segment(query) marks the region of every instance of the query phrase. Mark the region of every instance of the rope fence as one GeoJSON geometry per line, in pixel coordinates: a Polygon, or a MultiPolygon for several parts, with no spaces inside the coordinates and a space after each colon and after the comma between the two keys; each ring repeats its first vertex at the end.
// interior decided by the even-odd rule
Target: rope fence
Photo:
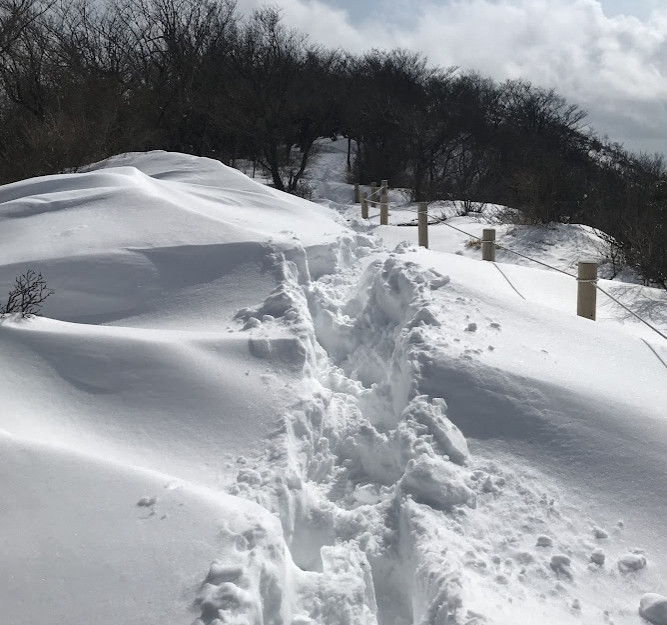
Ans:
{"type": "MultiPolygon", "coordinates": [[[[577,275],[561,269],[496,242],[496,231],[492,228],[483,229],[482,238],[446,222],[445,218],[439,218],[428,214],[428,204],[421,201],[416,209],[410,206],[393,206],[392,210],[417,213],[418,241],[419,246],[428,248],[428,226],[437,224],[445,226],[481,243],[483,260],[492,262],[514,291],[522,298],[526,299],[512,283],[508,277],[495,262],[495,250],[499,249],[522,258],[528,261],[565,275],[576,280],[578,285],[577,306],[577,315],[592,320],[596,320],[596,293],[600,292],[667,342],[667,335],[624,304],[598,284],[596,261],[579,261],[577,275]],[[429,222],[429,218],[433,218],[434,222],[429,222]]],[[[380,197],[380,225],[388,225],[389,206],[387,181],[383,180],[379,188],[375,183],[371,183],[371,193],[361,192],[359,184],[355,184],[355,203],[361,203],[362,218],[369,219],[368,207],[377,203],[373,198],[380,197]]],[[[646,343],[666,368],[667,364],[648,343],[646,343]]]]}

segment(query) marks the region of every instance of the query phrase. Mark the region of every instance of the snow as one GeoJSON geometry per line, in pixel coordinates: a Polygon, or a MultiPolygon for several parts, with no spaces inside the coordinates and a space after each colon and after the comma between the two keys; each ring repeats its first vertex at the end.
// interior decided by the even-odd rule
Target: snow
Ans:
{"type": "Polygon", "coordinates": [[[5,623],[122,623],[126,624],[193,622],[193,605],[207,567],[216,558],[239,561],[240,575],[253,581],[247,591],[254,605],[261,605],[258,584],[267,563],[276,568],[283,559],[275,547],[281,544],[281,531],[275,518],[255,504],[188,484],[159,473],[112,464],[67,450],[1,437],[0,465],[3,477],[0,525],[2,536],[2,564],[0,575],[2,618],[5,623]],[[263,534],[257,545],[245,545],[245,535],[263,534]]]}
{"type": "MultiPolygon", "coordinates": [[[[117,156],[79,172],[18,182],[0,188],[0,293],[9,290],[15,276],[32,267],[55,289],[40,318],[0,320],[0,468],[1,604],[4,621],[17,625],[40,623],[265,625],[533,625],[666,623],[667,566],[664,521],[667,510],[667,346],[664,340],[602,295],[596,323],[575,316],[576,280],[500,250],[495,263],[485,263],[468,236],[441,224],[430,226],[431,250],[415,248],[414,215],[404,194],[393,190],[390,226],[362,221],[345,178],[345,141],[323,142],[310,181],[317,204],[285,195],[213,160],[163,152],[117,156]]],[[[604,262],[606,252],[597,234],[575,224],[544,228],[496,225],[499,243],[569,273],[583,255],[604,262]]],[[[613,277],[607,262],[601,286],[664,331],[665,292],[638,285],[627,273],[613,277]]],[[[480,214],[449,217],[446,222],[476,236],[498,218],[501,207],[488,207],[480,214]]],[[[443,203],[435,208],[452,215],[459,207],[443,203]]]]}

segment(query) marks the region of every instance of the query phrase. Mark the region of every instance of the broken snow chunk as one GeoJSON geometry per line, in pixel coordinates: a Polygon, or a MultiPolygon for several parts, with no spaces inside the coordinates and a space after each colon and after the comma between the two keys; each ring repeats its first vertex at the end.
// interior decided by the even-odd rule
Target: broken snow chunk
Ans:
{"type": "Polygon", "coordinates": [[[418,329],[413,329],[410,333],[408,337],[408,343],[413,345],[417,344],[421,344],[425,342],[424,334],[418,329]]]}
{"type": "Polygon", "coordinates": [[[394,254],[404,254],[412,250],[414,250],[415,246],[410,244],[406,241],[404,241],[397,245],[395,249],[393,251],[394,254]]]}
{"type": "Polygon", "coordinates": [[[467,503],[474,500],[474,492],[466,486],[456,470],[452,465],[437,458],[422,456],[416,462],[414,459],[409,461],[400,483],[402,490],[412,495],[416,501],[427,504],[435,508],[448,510],[454,506],[467,503]]]}
{"type": "Polygon", "coordinates": [[[250,308],[246,307],[239,309],[234,315],[234,319],[246,319],[252,312],[250,308]]]}
{"type": "Polygon", "coordinates": [[[295,474],[291,474],[293,475],[288,475],[287,480],[287,485],[290,490],[301,490],[303,487],[303,481],[301,477],[295,474]]]}
{"type": "Polygon", "coordinates": [[[254,317],[252,317],[247,320],[243,327],[243,330],[247,330],[255,328],[261,326],[261,321],[254,317]]]}
{"type": "Polygon", "coordinates": [[[571,560],[567,555],[559,554],[552,556],[550,563],[550,568],[558,575],[562,574],[569,579],[573,579],[572,571],[570,566],[571,560]]]}
{"type": "Polygon", "coordinates": [[[220,561],[216,561],[211,564],[209,572],[205,582],[217,586],[226,582],[235,582],[243,575],[243,567],[236,565],[227,565],[220,561]]]}
{"type": "Polygon", "coordinates": [[[422,324],[430,326],[440,327],[442,324],[435,316],[428,307],[424,307],[419,310],[415,315],[411,321],[407,324],[407,328],[413,328],[422,324]]]}
{"type": "Polygon", "coordinates": [[[482,488],[485,493],[497,493],[500,491],[499,490],[493,482],[491,476],[488,476],[484,482],[482,488]]]}
{"type": "Polygon", "coordinates": [[[590,562],[599,566],[603,566],[606,558],[605,554],[601,548],[596,548],[590,555],[590,562]]]}
{"type": "Polygon", "coordinates": [[[224,582],[219,585],[214,585],[209,583],[205,583],[202,588],[198,601],[204,615],[214,615],[220,610],[243,611],[248,609],[252,606],[253,598],[249,592],[230,582],[224,582]]]}
{"type": "Polygon", "coordinates": [[[370,484],[364,486],[360,486],[355,489],[353,496],[356,501],[361,504],[372,505],[376,504],[382,500],[379,494],[378,486],[370,484]]]}
{"type": "Polygon", "coordinates": [[[640,603],[639,614],[648,621],[654,625],[667,625],[667,597],[661,595],[656,593],[648,593],[641,596],[640,603]]]}
{"type": "Polygon", "coordinates": [[[251,469],[242,469],[237,476],[237,482],[244,482],[250,485],[261,485],[263,481],[261,476],[257,470],[251,469]]]}
{"type": "Polygon", "coordinates": [[[410,402],[401,415],[401,420],[407,423],[418,424],[426,427],[428,434],[432,436],[439,447],[441,452],[449,457],[452,462],[463,465],[468,455],[468,448],[465,438],[458,428],[446,417],[447,406],[443,398],[434,398],[432,402],[428,401],[428,396],[421,395],[416,397],[410,402]]]}
{"type": "Polygon", "coordinates": [[[139,507],[150,507],[156,504],[157,500],[157,496],[145,496],[140,498],[136,505],[139,507]]]}
{"type": "Polygon", "coordinates": [[[553,545],[553,540],[551,537],[544,535],[540,535],[537,539],[536,546],[541,547],[552,547],[553,545]]]}
{"type": "Polygon", "coordinates": [[[618,562],[618,568],[623,573],[634,572],[643,569],[647,563],[646,559],[643,555],[632,553],[633,554],[628,554],[620,558],[618,562]]]}
{"type": "Polygon", "coordinates": [[[606,539],[608,538],[608,533],[603,529],[599,527],[595,526],[593,529],[593,533],[595,538],[599,540],[606,539]]]}
{"type": "Polygon", "coordinates": [[[295,304],[295,300],[291,291],[284,285],[280,285],[270,294],[264,302],[261,308],[261,313],[264,315],[270,315],[275,318],[283,317],[295,304]]]}
{"type": "Polygon", "coordinates": [[[251,354],[258,359],[265,359],[278,361],[288,365],[303,366],[306,361],[307,355],[305,346],[298,337],[283,337],[270,339],[266,338],[250,338],[248,342],[248,347],[251,354]]]}
{"type": "Polygon", "coordinates": [[[429,285],[431,290],[436,290],[446,285],[450,282],[450,276],[438,276],[430,281],[429,285]]]}
{"type": "Polygon", "coordinates": [[[267,323],[269,323],[275,321],[275,317],[271,316],[273,315],[266,314],[262,316],[262,322],[267,323]]]}

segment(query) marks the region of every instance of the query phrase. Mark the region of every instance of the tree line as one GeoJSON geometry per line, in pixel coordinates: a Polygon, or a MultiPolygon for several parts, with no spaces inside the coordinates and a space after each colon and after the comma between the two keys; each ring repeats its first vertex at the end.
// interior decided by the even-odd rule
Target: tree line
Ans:
{"type": "Polygon", "coordinates": [[[584,111],[555,92],[518,79],[499,83],[475,73],[430,66],[422,55],[403,50],[373,51],[359,56],[314,45],[303,34],[284,25],[278,10],[267,6],[244,18],[232,0],[116,0],[105,5],[93,0],[0,0],[0,183],[67,170],[122,152],[164,149],[211,157],[232,165],[242,158],[264,167],[276,188],[298,194],[318,138],[342,136],[349,138],[350,180],[365,182],[387,178],[392,185],[409,189],[415,200],[456,199],[471,207],[488,202],[514,207],[531,223],[572,222],[588,224],[606,233],[615,256],[639,272],[646,281],[667,286],[667,205],[666,168],[662,156],[632,153],[591,129],[584,111]]]}

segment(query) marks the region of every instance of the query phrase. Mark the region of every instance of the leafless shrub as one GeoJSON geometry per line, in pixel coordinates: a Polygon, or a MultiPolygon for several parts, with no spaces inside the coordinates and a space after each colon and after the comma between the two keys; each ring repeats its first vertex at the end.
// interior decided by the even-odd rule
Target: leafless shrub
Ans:
{"type": "Polygon", "coordinates": [[[15,279],[15,285],[13,290],[9,292],[8,298],[6,303],[0,310],[0,314],[4,315],[17,313],[24,317],[39,315],[42,305],[47,298],[54,293],[54,290],[47,287],[46,282],[40,273],[36,273],[32,270],[28,270],[26,273],[15,279]]]}

